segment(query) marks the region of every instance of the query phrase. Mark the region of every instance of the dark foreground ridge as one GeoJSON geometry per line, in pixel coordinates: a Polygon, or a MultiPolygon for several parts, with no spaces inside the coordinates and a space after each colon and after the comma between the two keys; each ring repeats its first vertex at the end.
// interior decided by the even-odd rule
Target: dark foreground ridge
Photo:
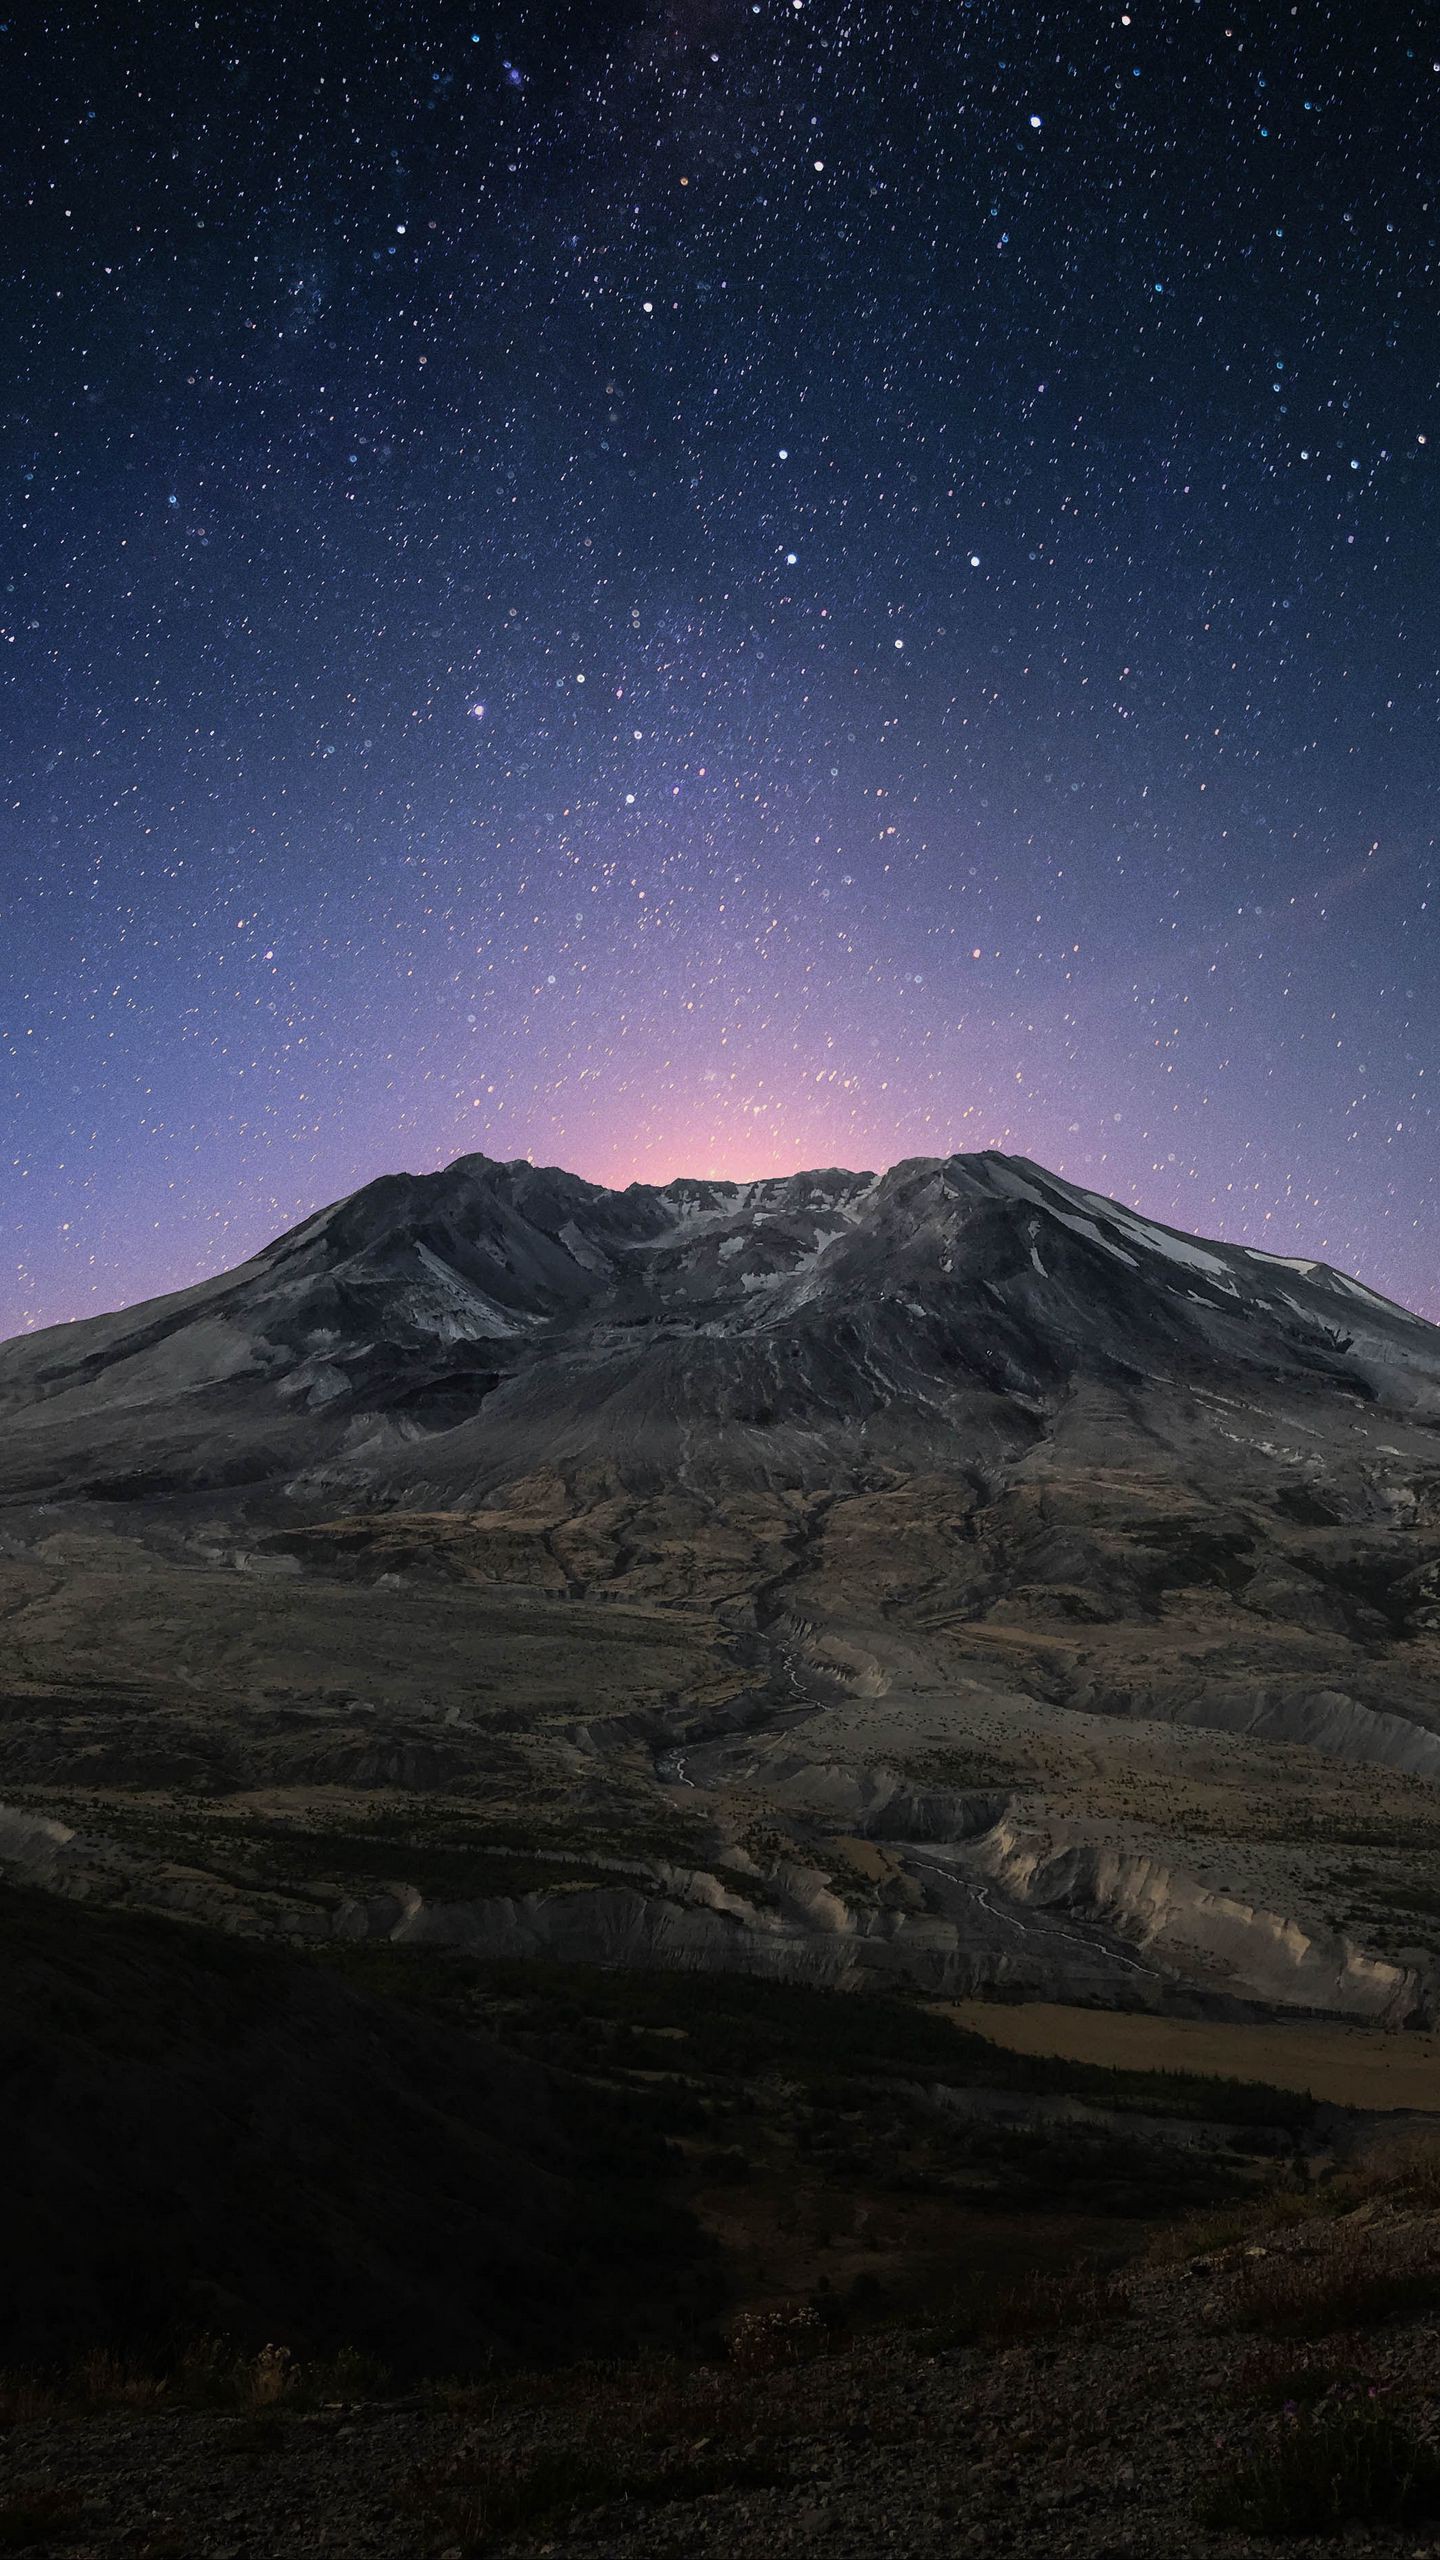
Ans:
{"type": "Polygon", "coordinates": [[[810,2312],[740,2323],[722,2361],[597,2367],[373,2401],[337,2393],[318,2407],[272,2359],[255,2367],[242,2406],[117,2405],[61,2416],[17,2407],[0,2451],[0,2523],[10,2548],[41,2548],[74,2559],[126,2554],[400,2560],[530,2560],[570,2552],[580,2560],[800,2560],[817,2551],[857,2560],[895,2552],[928,2560],[1175,2560],[1260,2560],[1268,2552],[1429,2560],[1440,2516],[1433,2368],[1440,2337],[1440,2216],[1430,2159],[1181,2227],[1121,2270],[1044,2276],[914,2325],[839,2336],[810,2312]]]}
{"type": "Polygon", "coordinates": [[[491,2359],[632,2346],[691,2320],[714,2286],[692,2224],[646,2191],[662,2149],[631,2128],[623,2179],[601,2091],[589,2092],[583,2122],[537,2068],[476,2029],[462,2036],[280,1952],[141,1914],[97,1910],[0,1888],[0,2059],[6,2173],[0,2184],[0,2366],[62,2371],[96,2352],[160,2368],[207,2337],[249,2357],[275,2341],[298,2359],[347,2350],[397,2373],[477,2369],[491,2359]]]}

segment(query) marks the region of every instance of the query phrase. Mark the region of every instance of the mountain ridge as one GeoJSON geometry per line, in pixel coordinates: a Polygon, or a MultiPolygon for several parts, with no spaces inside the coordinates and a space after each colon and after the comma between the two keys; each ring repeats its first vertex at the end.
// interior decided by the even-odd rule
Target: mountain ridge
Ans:
{"type": "Polygon", "coordinates": [[[1431,1425],[1440,1420],[1440,1329],[1328,1265],[1190,1237],[1019,1158],[989,1152],[904,1160],[879,1174],[830,1168],[739,1183],[687,1178],[614,1190],[558,1169],[471,1154],[430,1175],[388,1174],[316,1212],[231,1271],[154,1300],[0,1346],[0,1498],[85,1490],[64,1458],[92,1449],[100,1490],[125,1497],[109,1425],[121,1411],[140,1492],[169,1470],[176,1487],[291,1484],[317,1465],[379,1495],[429,1486],[443,1506],[526,1471],[526,1437],[559,1438],[570,1458],[661,1477],[683,1469],[683,1432],[709,1426],[718,1477],[801,1482],[870,1462],[955,1464],[958,1441],[1020,1436],[1082,1381],[1123,1399],[1250,1375],[1265,1392],[1309,1399],[1320,1389],[1431,1425]],[[229,1443],[217,1462],[213,1429],[223,1419],[229,1443]]]}
{"type": "Polygon", "coordinates": [[[533,1178],[540,1183],[562,1183],[591,1198],[617,1201],[754,1199],[763,1193],[782,1197],[816,1183],[847,1186],[857,1193],[874,1189],[890,1178],[961,1164],[993,1164],[1069,1193],[1076,1200],[1142,1223],[1147,1228],[1185,1244],[1208,1243],[1214,1251],[1335,1285],[1409,1321],[1439,1329],[1433,1320],[1322,1256],[1285,1255],[1263,1247],[1214,1241],[1051,1171],[1036,1160],[996,1148],[900,1158],[880,1171],[833,1166],[800,1169],[792,1174],[735,1177],[677,1175],[660,1184],[635,1178],[625,1185],[606,1185],[556,1164],[543,1164],[530,1157],[494,1157],[482,1150],[469,1150],[424,1174],[401,1170],[380,1174],[308,1212],[226,1269],[113,1307],[0,1336],[0,1358],[16,1346],[63,1338],[82,1326],[115,1321],[144,1307],[174,1303],[223,1285],[257,1265],[282,1259],[289,1249],[329,1228],[340,1214],[382,1197],[397,1198],[439,1192],[459,1178],[475,1174],[533,1178]]]}

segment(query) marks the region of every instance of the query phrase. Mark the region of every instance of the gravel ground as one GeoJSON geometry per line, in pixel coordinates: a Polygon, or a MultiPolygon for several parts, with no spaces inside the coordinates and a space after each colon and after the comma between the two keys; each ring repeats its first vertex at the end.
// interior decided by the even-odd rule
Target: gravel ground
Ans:
{"type": "Polygon", "coordinates": [[[1347,2523],[1341,2537],[1302,2531],[1277,2544],[1200,2520],[1214,2485],[1255,2452],[1282,2451],[1339,2408],[1364,2428],[1396,2420],[1422,2448],[1440,2439],[1440,2215],[1367,2207],[1337,2222],[1305,2223],[1125,2278],[1126,2306],[1076,2299],[1051,2331],[1011,2345],[958,2346],[880,2330],[826,2355],[755,2371],[786,2350],[786,2332],[757,2327],[742,2344],[752,2370],[638,2371],[511,2380],[458,2395],[305,2411],[117,2413],[21,2420],[0,2437],[0,2550],[43,2549],[55,2560],[304,2560],[305,2554],[383,2555],[385,2560],[469,2560],[472,2552],[624,2560],[780,2560],[816,2552],[840,2560],[903,2552],[909,2560],[1004,2553],[1020,2560],[1229,2560],[1263,2552],[1440,2556],[1440,2495],[1418,2498],[1408,2524],[1347,2523]],[[1315,2324],[1316,2289],[1353,2286],[1357,2268],[1397,2288],[1392,2319],[1296,2340],[1278,2330],[1315,2324]]]}

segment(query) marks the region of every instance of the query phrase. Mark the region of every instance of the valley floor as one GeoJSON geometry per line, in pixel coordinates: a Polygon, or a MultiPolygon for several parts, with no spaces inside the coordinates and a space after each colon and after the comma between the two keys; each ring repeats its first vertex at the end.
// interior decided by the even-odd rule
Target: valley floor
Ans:
{"type": "Polygon", "coordinates": [[[1336,2022],[1240,2023],[1104,2011],[1050,2002],[1015,2004],[976,2000],[941,2004],[946,2015],[1013,2052],[1121,2069],[1214,2074],[1301,2092],[1333,2106],[1377,2111],[1406,2110],[1440,2115],[1440,2035],[1414,2032],[1403,2035],[1336,2022]]]}

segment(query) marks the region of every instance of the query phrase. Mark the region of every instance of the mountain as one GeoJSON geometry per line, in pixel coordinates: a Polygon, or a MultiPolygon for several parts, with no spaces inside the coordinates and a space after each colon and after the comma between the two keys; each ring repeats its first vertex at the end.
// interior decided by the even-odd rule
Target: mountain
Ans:
{"type": "Polygon", "coordinates": [[[614,1192],[559,1172],[472,1156],[433,1176],[385,1178],[311,1218],[235,1271],[165,1299],[0,1347],[0,1868],[68,1898],[137,1905],[294,1942],[375,1937],[493,1957],[739,1969],[821,1984],[895,1978],[939,1993],[997,1989],[1115,2006],[1412,2021],[1440,2015],[1440,1331],[1334,1269],[1187,1237],[1020,1160],[990,1153],[741,1184],[691,1181],[614,1192]]]}
{"type": "Polygon", "coordinates": [[[603,1469],[633,1487],[681,1482],[829,1486],[922,1466],[976,1477],[1073,1428],[1076,1399],[1089,1398],[1110,1416],[1100,1427],[1173,1439],[1189,1427],[1192,1399],[1243,1389],[1349,1477],[1380,1416],[1418,1468],[1440,1468],[1440,1331],[1327,1266],[1193,1240],[1015,1159],[991,1153],[903,1163],[881,1177],[832,1170],[745,1184],[685,1182],[613,1192],[561,1172],[471,1156],[430,1177],[387,1177],[316,1215],[232,1273],[133,1309],[0,1347],[0,1499],[154,1500],[177,1494],[334,1494],[465,1506],[535,1468],[603,1469]]]}

